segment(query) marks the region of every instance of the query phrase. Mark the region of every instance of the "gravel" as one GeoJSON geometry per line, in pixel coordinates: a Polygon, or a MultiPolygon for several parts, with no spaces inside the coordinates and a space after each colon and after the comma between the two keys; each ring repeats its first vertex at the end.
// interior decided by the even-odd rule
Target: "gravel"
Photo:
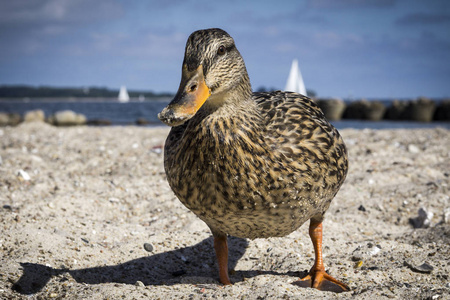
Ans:
{"type": "Polygon", "coordinates": [[[0,151],[0,299],[206,299],[392,299],[450,299],[450,227],[448,214],[450,207],[450,131],[445,129],[403,130],[341,130],[349,149],[350,171],[346,181],[330,207],[324,222],[324,259],[326,268],[331,275],[349,284],[351,292],[338,294],[302,288],[292,284],[306,273],[313,264],[314,255],[306,224],[287,237],[251,240],[229,237],[231,286],[222,287],[219,283],[211,235],[206,225],[180,203],[169,188],[165,177],[161,149],[169,128],[121,127],[75,127],[57,128],[39,122],[1,128],[0,151]],[[417,218],[420,207],[426,209],[427,227],[414,229],[409,220],[417,218]]]}

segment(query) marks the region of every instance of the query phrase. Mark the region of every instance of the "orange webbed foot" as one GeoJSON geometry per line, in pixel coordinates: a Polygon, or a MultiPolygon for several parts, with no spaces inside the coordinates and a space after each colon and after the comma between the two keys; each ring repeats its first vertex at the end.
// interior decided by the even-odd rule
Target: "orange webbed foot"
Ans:
{"type": "Polygon", "coordinates": [[[303,278],[299,281],[292,283],[301,287],[310,287],[315,288],[322,291],[332,291],[338,293],[351,290],[348,286],[326,273],[325,268],[323,263],[322,250],[322,222],[311,219],[309,231],[309,234],[314,247],[315,257],[315,262],[308,275],[303,278]]]}
{"type": "Polygon", "coordinates": [[[324,269],[315,270],[311,270],[308,275],[297,281],[292,284],[302,287],[308,287],[315,288],[322,291],[330,291],[338,293],[348,291],[351,289],[347,285],[343,283],[326,273],[324,269]]]}

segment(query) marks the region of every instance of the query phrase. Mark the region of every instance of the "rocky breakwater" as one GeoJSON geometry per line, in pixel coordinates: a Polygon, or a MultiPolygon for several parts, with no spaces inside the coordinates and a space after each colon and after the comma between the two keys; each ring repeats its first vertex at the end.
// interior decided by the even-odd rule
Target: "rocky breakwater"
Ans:
{"type": "MultiPolygon", "coordinates": [[[[403,120],[419,122],[446,121],[450,121],[450,100],[446,100],[438,101],[423,97],[412,100],[393,100],[390,105],[387,105],[381,101],[372,100],[370,101],[364,99],[353,101],[348,103],[343,115],[344,120],[345,119],[379,121],[384,119],[389,120],[403,120]]],[[[322,108],[322,103],[328,103],[321,99],[318,103],[324,111],[325,115],[328,117],[325,112],[327,108],[326,107],[322,108]]],[[[335,119],[328,118],[331,120],[337,120],[335,119]]]]}
{"type": "Polygon", "coordinates": [[[423,97],[421,97],[414,101],[410,102],[409,107],[409,114],[411,118],[413,121],[426,122],[431,122],[433,119],[434,114],[436,107],[436,106],[435,102],[427,98],[423,97]]]}
{"type": "Polygon", "coordinates": [[[369,101],[364,99],[362,100],[356,101],[349,104],[343,116],[347,119],[357,119],[374,121],[378,121],[383,119],[386,111],[386,107],[382,102],[378,101],[369,101]]]}
{"type": "Polygon", "coordinates": [[[320,99],[316,100],[317,105],[320,107],[324,114],[327,119],[332,121],[336,121],[341,119],[346,107],[346,105],[344,101],[340,99],[336,99],[332,98],[330,99],[320,99]]]}
{"type": "Polygon", "coordinates": [[[409,103],[410,102],[406,101],[394,100],[391,105],[391,106],[388,107],[386,114],[386,118],[390,120],[404,120],[408,119],[407,114],[407,110],[409,103]]]}
{"type": "Polygon", "coordinates": [[[388,109],[386,114],[386,118],[392,120],[410,120],[420,122],[430,122],[434,120],[450,120],[450,115],[445,118],[445,114],[443,114],[442,118],[435,118],[435,112],[441,111],[440,109],[436,110],[436,102],[428,98],[420,97],[414,100],[408,101],[404,101],[394,100],[391,105],[388,109]]]}
{"type": "Polygon", "coordinates": [[[435,114],[434,119],[440,121],[450,120],[450,99],[445,99],[437,106],[435,114]]]}

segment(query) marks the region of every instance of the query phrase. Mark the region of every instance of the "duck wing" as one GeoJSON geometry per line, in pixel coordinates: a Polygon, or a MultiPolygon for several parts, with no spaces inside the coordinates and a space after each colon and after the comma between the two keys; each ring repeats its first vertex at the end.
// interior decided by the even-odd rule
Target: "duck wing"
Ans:
{"type": "Polygon", "coordinates": [[[253,98],[257,102],[265,127],[264,138],[272,151],[282,162],[310,177],[309,182],[314,185],[319,185],[330,192],[330,196],[334,196],[343,182],[347,173],[348,165],[346,147],[338,132],[326,119],[319,107],[308,97],[295,93],[277,91],[268,93],[254,93],[253,98]]]}

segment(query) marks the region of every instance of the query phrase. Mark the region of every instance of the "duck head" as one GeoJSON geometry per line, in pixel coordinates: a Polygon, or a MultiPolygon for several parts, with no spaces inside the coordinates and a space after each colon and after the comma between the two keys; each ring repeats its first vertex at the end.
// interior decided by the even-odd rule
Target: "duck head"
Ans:
{"type": "Polygon", "coordinates": [[[179,88],[173,100],[157,115],[161,121],[170,126],[177,126],[182,124],[191,118],[203,107],[208,107],[212,111],[225,103],[234,101],[239,98],[247,97],[251,97],[251,88],[244,62],[239,52],[236,48],[233,38],[223,30],[219,29],[209,29],[196,31],[190,35],[187,41],[182,69],[182,75],[179,88]]]}

